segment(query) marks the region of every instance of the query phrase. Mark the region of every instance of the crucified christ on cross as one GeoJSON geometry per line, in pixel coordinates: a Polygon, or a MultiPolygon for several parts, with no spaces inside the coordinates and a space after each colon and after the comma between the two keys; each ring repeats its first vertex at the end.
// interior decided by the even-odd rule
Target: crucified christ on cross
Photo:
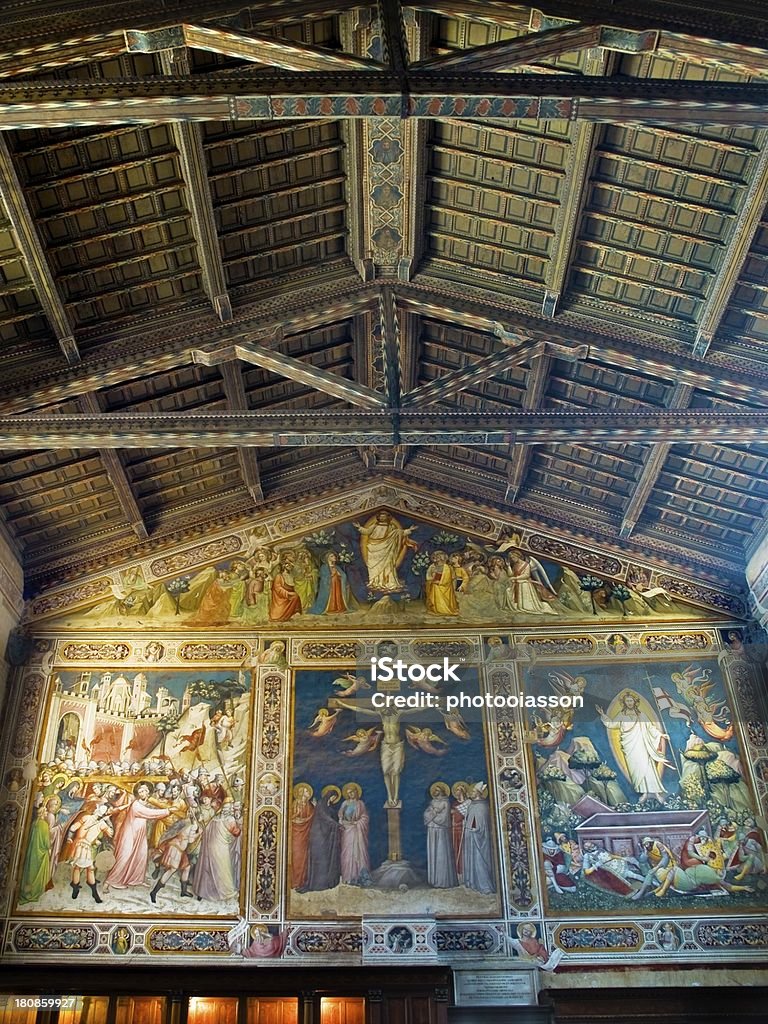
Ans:
{"type": "Polygon", "coordinates": [[[328,707],[347,709],[365,717],[375,718],[381,721],[383,734],[380,750],[381,767],[387,794],[387,807],[398,807],[400,778],[405,762],[405,743],[400,730],[400,719],[408,714],[423,713],[423,709],[396,709],[392,707],[386,707],[379,710],[368,707],[362,702],[337,698],[328,698],[328,707]]]}

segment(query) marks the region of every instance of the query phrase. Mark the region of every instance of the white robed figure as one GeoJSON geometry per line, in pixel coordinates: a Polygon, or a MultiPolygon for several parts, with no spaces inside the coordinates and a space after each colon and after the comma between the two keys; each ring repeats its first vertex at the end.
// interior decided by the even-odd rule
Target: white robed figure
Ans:
{"type": "Polygon", "coordinates": [[[409,538],[416,526],[404,527],[387,512],[381,511],[364,524],[354,523],[355,527],[359,530],[362,555],[368,570],[368,586],[370,591],[396,592],[404,590],[404,585],[398,574],[398,569],[403,560],[408,549],[416,550],[417,544],[409,538]]]}
{"type": "Polygon", "coordinates": [[[595,708],[608,732],[608,738],[617,763],[635,791],[640,794],[640,804],[651,797],[664,804],[666,791],[662,779],[664,768],[673,767],[665,758],[665,748],[668,737],[649,703],[637,692],[627,689],[616,696],[609,706],[607,713],[600,707],[595,708]]]}
{"type": "Polygon", "coordinates": [[[452,837],[452,825],[450,799],[450,787],[443,781],[433,783],[429,789],[431,800],[424,812],[424,822],[427,834],[427,866],[428,884],[435,888],[450,888],[458,885],[452,837]]]}

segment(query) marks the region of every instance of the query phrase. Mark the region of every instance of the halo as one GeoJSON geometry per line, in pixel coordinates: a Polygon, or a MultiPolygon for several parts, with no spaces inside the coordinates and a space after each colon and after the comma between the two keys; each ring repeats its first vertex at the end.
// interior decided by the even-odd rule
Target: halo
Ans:
{"type": "Polygon", "coordinates": [[[321,791],[321,797],[324,798],[328,797],[328,803],[333,804],[338,803],[341,798],[341,791],[337,785],[326,785],[321,791]]]}
{"type": "Polygon", "coordinates": [[[355,782],[347,782],[342,788],[342,795],[347,799],[350,793],[354,799],[359,799],[362,794],[362,790],[359,784],[355,782]]]}
{"type": "Polygon", "coordinates": [[[438,796],[446,796],[450,795],[451,791],[450,787],[444,781],[437,781],[430,786],[429,793],[431,797],[435,798],[438,796]]]}
{"type": "Polygon", "coordinates": [[[295,797],[301,792],[308,792],[308,799],[312,799],[314,792],[313,787],[307,783],[302,782],[295,785],[293,791],[295,797]]]}

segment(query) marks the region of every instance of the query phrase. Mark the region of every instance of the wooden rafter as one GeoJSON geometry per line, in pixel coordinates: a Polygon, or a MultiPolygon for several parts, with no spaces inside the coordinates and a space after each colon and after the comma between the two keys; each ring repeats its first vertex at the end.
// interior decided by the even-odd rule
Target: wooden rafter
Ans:
{"type": "Polygon", "coordinates": [[[748,412],[716,409],[589,412],[582,411],[479,413],[455,412],[425,412],[406,409],[301,412],[285,409],[239,413],[207,412],[143,413],[114,413],[94,415],[43,413],[33,416],[0,416],[0,448],[17,451],[35,448],[123,448],[255,446],[280,447],[383,445],[451,445],[474,446],[555,443],[581,440],[659,444],[705,442],[739,444],[764,440],[768,426],[768,411],[748,412]]]}
{"type": "MultiPolygon", "coordinates": [[[[232,308],[220,249],[201,131],[198,124],[180,122],[171,124],[178,153],[190,208],[193,233],[196,241],[205,290],[219,319],[225,321],[232,319],[232,308]]],[[[166,50],[161,53],[161,64],[166,74],[190,74],[188,54],[182,49],[166,50]]]]}
{"type": "Polygon", "coordinates": [[[27,203],[6,139],[0,133],[0,198],[7,214],[11,230],[16,240],[34,290],[62,351],[68,363],[72,364],[81,360],[73,328],[47,261],[42,243],[35,226],[32,213],[27,203]]]}
{"type": "MultiPolygon", "coordinates": [[[[541,406],[551,366],[552,358],[546,352],[542,352],[531,358],[522,405],[525,411],[537,411],[541,406]]],[[[513,443],[509,449],[505,502],[511,504],[516,500],[525,477],[531,454],[530,446],[513,443]]]]}
{"type": "MultiPolygon", "coordinates": [[[[640,475],[636,483],[630,500],[625,508],[619,534],[624,538],[631,536],[658,480],[672,445],[668,443],[662,443],[651,448],[640,475]]],[[[693,388],[684,384],[678,384],[673,391],[667,407],[672,410],[681,410],[687,408],[693,396],[693,388]]]]}
{"type": "Polygon", "coordinates": [[[229,56],[270,67],[277,67],[296,72],[381,69],[383,65],[376,60],[339,53],[329,49],[298,43],[253,31],[245,33],[221,26],[182,24],[148,31],[130,31],[125,34],[129,51],[144,52],[161,52],[173,48],[188,47],[229,56]]]}
{"type": "MultiPolygon", "coordinates": [[[[110,447],[99,447],[99,457],[122,510],[131,528],[140,541],[148,538],[148,531],[118,451],[110,447]]],[[[101,415],[103,411],[97,392],[89,392],[80,397],[78,403],[84,414],[101,415]]]]}
{"type": "Polygon", "coordinates": [[[209,366],[219,366],[223,363],[237,359],[262,368],[277,375],[300,383],[362,408],[373,409],[383,407],[385,403],[381,395],[364,385],[314,366],[309,362],[267,349],[255,343],[242,342],[212,350],[192,350],[192,361],[209,366]]]}
{"type": "MultiPolygon", "coordinates": [[[[566,175],[560,190],[561,200],[554,224],[555,237],[545,273],[545,291],[542,306],[542,314],[547,317],[554,317],[566,284],[577,228],[582,216],[586,188],[594,158],[594,144],[597,127],[591,123],[581,121],[572,126],[566,169],[566,175]]],[[[606,74],[610,65],[610,58],[604,51],[588,55],[585,64],[585,72],[591,75],[601,76],[606,74]]]]}
{"type": "MultiPolygon", "coordinates": [[[[230,361],[220,364],[220,369],[229,412],[247,411],[249,407],[243,379],[241,365],[235,361],[230,361]]],[[[245,485],[255,504],[261,504],[264,498],[257,451],[253,448],[238,447],[238,460],[245,485]]]]}
{"type": "Polygon", "coordinates": [[[741,272],[748,257],[752,241],[759,226],[768,201],[768,132],[762,134],[762,150],[756,162],[748,189],[742,201],[738,214],[730,226],[731,236],[721,257],[720,268],[710,285],[708,295],[697,321],[697,332],[694,344],[694,354],[701,357],[706,355],[738,282],[741,272]]]}

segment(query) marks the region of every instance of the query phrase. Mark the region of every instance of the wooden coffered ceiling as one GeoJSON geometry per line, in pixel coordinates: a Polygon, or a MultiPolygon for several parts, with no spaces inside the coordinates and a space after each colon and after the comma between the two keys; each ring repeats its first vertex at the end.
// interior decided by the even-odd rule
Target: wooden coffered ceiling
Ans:
{"type": "Polygon", "coordinates": [[[0,50],[0,521],[25,565],[30,591],[52,582],[273,506],[341,488],[372,475],[435,488],[645,556],[682,561],[735,580],[768,512],[768,28],[755,3],[572,2],[553,0],[539,7],[469,0],[363,5],[342,0],[48,2],[21,0],[2,13],[0,50]]]}

